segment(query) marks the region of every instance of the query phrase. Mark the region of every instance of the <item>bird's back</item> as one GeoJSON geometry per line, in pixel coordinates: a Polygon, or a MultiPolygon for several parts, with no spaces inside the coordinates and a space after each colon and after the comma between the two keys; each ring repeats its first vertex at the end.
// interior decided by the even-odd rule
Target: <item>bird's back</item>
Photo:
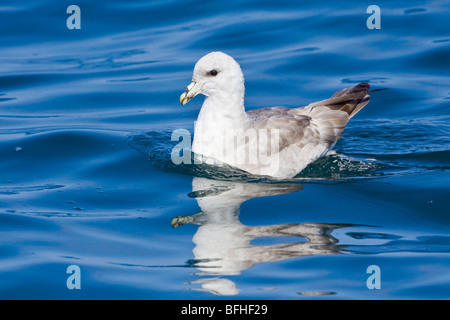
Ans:
{"type": "MultiPolygon", "coordinates": [[[[249,126],[259,131],[264,130],[278,134],[278,145],[264,144],[268,147],[265,151],[278,161],[277,172],[270,172],[269,175],[281,177],[293,177],[306,167],[310,163],[327,153],[342,136],[348,121],[369,102],[370,98],[367,94],[370,86],[364,82],[354,87],[338,91],[331,98],[311,104],[305,107],[297,108],[274,107],[251,110],[247,112],[249,120],[249,126]]],[[[247,141],[255,145],[254,141],[247,141]]]]}

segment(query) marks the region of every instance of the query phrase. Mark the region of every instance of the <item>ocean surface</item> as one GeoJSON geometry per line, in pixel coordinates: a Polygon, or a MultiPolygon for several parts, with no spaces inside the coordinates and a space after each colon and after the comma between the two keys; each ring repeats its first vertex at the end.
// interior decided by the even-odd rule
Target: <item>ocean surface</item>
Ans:
{"type": "Polygon", "coordinates": [[[0,299],[450,299],[450,6],[448,1],[142,1],[89,1],[9,0],[0,2],[0,299]],[[279,105],[296,108],[331,96],[335,92],[364,81],[380,91],[371,92],[371,102],[351,120],[341,140],[335,146],[336,153],[316,161],[295,178],[283,181],[202,165],[175,165],[170,156],[179,140],[171,141],[173,131],[180,129],[191,134],[203,99],[200,95],[182,107],[178,98],[191,81],[193,66],[206,52],[223,51],[237,59],[246,77],[246,109],[279,105]],[[381,8],[381,29],[369,29],[367,8],[374,3],[381,8]],[[69,29],[67,7],[73,4],[80,6],[81,29],[69,29]]]}

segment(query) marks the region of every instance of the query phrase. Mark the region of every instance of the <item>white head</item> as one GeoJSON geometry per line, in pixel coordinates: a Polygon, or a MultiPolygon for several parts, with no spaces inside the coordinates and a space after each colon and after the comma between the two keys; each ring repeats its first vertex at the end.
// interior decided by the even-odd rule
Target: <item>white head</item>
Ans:
{"type": "Polygon", "coordinates": [[[226,54],[221,52],[211,52],[203,57],[196,63],[193,74],[192,82],[181,96],[180,101],[183,106],[185,104],[191,99],[199,93],[209,97],[218,96],[223,99],[237,99],[243,104],[244,89],[244,79],[243,74],[239,65],[233,58],[226,54]]]}

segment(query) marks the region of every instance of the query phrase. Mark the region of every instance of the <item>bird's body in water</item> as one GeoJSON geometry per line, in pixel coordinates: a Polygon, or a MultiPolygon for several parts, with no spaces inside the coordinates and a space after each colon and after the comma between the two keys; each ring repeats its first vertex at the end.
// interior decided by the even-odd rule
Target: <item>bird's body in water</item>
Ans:
{"type": "Polygon", "coordinates": [[[369,102],[369,84],[361,83],[353,87],[336,92],[331,98],[298,108],[273,107],[256,109],[246,112],[244,104],[244,76],[238,63],[231,57],[221,52],[212,52],[199,60],[195,66],[192,81],[180,98],[183,105],[199,93],[206,96],[195,126],[192,151],[205,162],[219,165],[224,163],[256,175],[265,175],[283,179],[296,176],[310,163],[327,154],[341,137],[349,120],[369,102]]]}

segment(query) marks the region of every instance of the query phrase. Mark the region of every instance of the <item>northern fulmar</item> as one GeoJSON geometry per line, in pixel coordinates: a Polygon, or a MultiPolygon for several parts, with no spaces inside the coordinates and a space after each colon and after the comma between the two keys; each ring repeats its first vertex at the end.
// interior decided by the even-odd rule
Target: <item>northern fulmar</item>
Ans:
{"type": "Polygon", "coordinates": [[[370,86],[366,83],[360,83],[353,87],[340,90],[328,99],[297,108],[273,107],[254,109],[246,112],[244,104],[244,76],[238,63],[230,56],[221,52],[212,52],[199,59],[194,68],[192,82],[180,97],[182,106],[199,93],[206,96],[195,125],[192,151],[205,162],[218,165],[227,164],[255,175],[264,175],[282,179],[295,177],[309,164],[328,153],[342,136],[348,121],[371,100],[368,94],[370,86]]]}

